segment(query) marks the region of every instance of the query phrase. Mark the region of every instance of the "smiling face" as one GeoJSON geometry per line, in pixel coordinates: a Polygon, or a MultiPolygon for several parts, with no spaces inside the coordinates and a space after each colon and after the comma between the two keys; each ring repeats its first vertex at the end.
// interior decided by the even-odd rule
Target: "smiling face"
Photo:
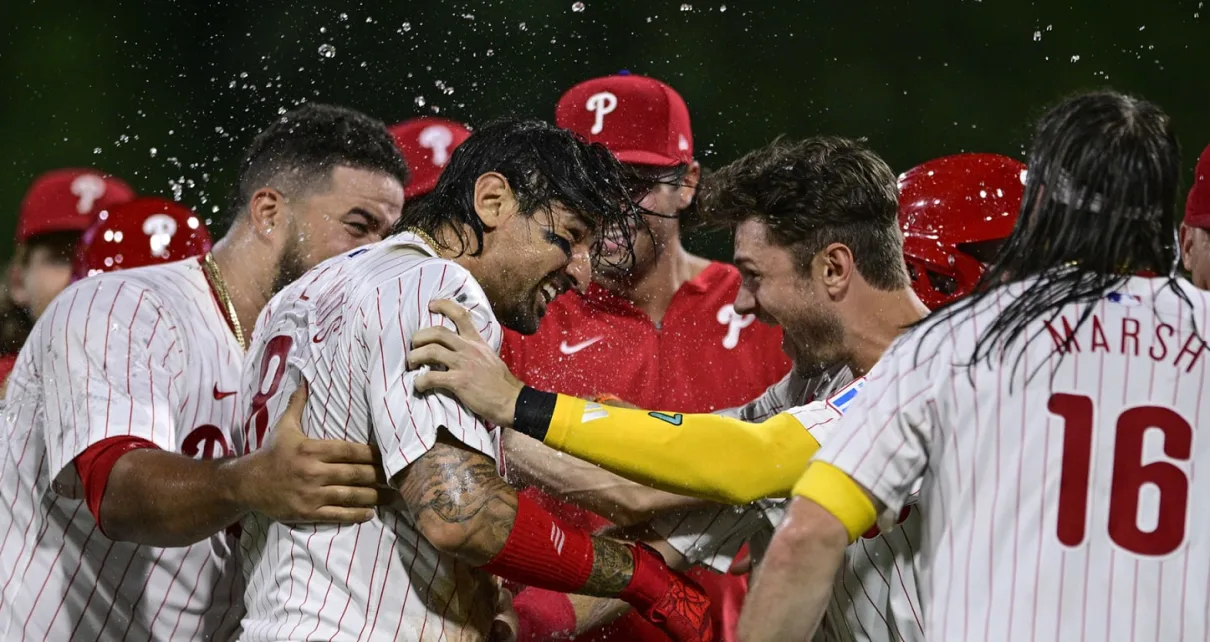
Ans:
{"type": "Polygon", "coordinates": [[[317,187],[295,198],[286,198],[286,207],[288,213],[285,245],[282,249],[275,291],[291,282],[322,261],[366,244],[381,240],[399,216],[403,205],[403,187],[395,177],[384,173],[338,165],[332,170],[326,186],[317,187]]]}
{"type": "Polygon", "coordinates": [[[476,275],[488,296],[497,317],[503,325],[522,334],[534,334],[550,302],[560,294],[570,289],[584,291],[591,277],[589,253],[592,239],[588,227],[580,216],[557,203],[553,205],[550,212],[538,212],[529,217],[518,212],[515,200],[507,199],[495,226],[486,240],[483,256],[484,268],[476,275]]]}
{"type": "Polygon", "coordinates": [[[742,275],[742,284],[734,305],[739,314],[755,314],[762,322],[783,327],[783,350],[793,359],[795,371],[804,376],[813,376],[840,361],[844,337],[843,327],[823,286],[808,273],[809,266],[800,267],[801,257],[796,256],[794,249],[770,242],[767,225],[758,220],[750,219],[737,226],[735,236],[734,262],[742,275]]]}

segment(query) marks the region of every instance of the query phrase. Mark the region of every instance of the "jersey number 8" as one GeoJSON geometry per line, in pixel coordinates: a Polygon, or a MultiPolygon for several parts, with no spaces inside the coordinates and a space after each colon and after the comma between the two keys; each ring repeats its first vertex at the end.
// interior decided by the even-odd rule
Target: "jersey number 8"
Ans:
{"type": "Polygon", "coordinates": [[[258,386],[251,403],[251,411],[243,429],[244,455],[254,451],[262,447],[269,422],[269,412],[266,404],[277,394],[286,371],[288,356],[294,340],[289,335],[278,335],[271,338],[265,345],[258,378],[258,386]]]}
{"type": "MultiPolygon", "coordinates": [[[[1109,496],[1108,533],[1114,543],[1138,555],[1159,556],[1174,552],[1185,539],[1189,496],[1189,480],[1185,472],[1166,460],[1142,465],[1144,437],[1152,428],[1162,433],[1164,454],[1174,461],[1188,461],[1191,455],[1193,429],[1187,421],[1172,409],[1155,406],[1138,406],[1124,410],[1117,418],[1113,439],[1113,466],[1109,496]],[[1156,523],[1152,531],[1143,531],[1138,524],[1140,496],[1145,484],[1151,484],[1158,492],[1156,523]]],[[[1048,410],[1064,419],[1064,435],[1058,509],[1058,539],[1068,547],[1083,544],[1086,532],[1094,429],[1094,403],[1088,396],[1056,392],[1049,399],[1048,410]]]]}

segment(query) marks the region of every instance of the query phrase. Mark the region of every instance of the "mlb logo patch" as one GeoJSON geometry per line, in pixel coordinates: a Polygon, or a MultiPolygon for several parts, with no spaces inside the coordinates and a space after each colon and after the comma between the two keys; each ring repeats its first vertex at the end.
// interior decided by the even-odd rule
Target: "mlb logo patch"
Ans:
{"type": "Polygon", "coordinates": [[[857,396],[860,390],[864,387],[866,380],[864,377],[859,377],[828,399],[827,404],[838,411],[839,413],[844,414],[848,407],[857,396]]]}
{"type": "Polygon", "coordinates": [[[1132,294],[1117,292],[1106,294],[1106,299],[1111,302],[1120,304],[1131,307],[1141,305],[1142,301],[1141,297],[1132,294]]]}

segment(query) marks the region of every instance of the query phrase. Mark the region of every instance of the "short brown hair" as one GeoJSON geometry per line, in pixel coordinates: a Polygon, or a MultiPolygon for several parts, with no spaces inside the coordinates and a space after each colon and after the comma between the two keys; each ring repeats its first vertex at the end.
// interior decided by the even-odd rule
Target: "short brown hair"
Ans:
{"type": "Polygon", "coordinates": [[[767,225],[772,242],[795,249],[805,268],[811,258],[831,243],[841,243],[851,248],[858,273],[874,287],[885,291],[908,287],[909,283],[903,256],[903,239],[898,224],[897,179],[887,163],[865,145],[865,141],[834,137],[813,137],[798,141],[779,139],[744,156],[713,173],[703,189],[703,214],[711,223],[731,227],[753,218],[767,225]]]}

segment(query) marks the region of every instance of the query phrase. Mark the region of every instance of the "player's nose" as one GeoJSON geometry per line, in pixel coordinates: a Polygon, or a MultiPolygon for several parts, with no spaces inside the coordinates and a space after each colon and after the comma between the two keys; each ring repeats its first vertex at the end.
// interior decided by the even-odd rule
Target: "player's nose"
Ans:
{"type": "Polygon", "coordinates": [[[758,307],[754,295],[745,287],[741,286],[734,301],[733,306],[736,312],[741,315],[756,314],[758,307]]]}
{"type": "Polygon", "coordinates": [[[572,255],[565,269],[572,282],[572,288],[581,294],[585,292],[591,281],[592,271],[589,246],[583,242],[572,247],[572,255]]]}

